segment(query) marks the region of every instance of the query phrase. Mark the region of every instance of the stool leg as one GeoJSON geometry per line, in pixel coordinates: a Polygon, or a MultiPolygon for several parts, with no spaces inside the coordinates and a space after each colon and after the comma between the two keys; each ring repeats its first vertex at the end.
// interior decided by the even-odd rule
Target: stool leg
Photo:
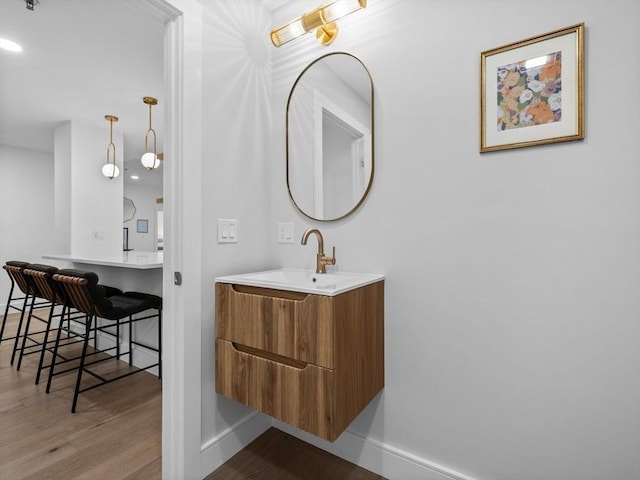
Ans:
{"type": "Polygon", "coordinates": [[[120,319],[117,319],[116,324],[116,354],[117,352],[116,358],[120,359],[121,354],[120,335],[120,319]]]}
{"type": "Polygon", "coordinates": [[[18,372],[20,370],[27,339],[28,339],[31,320],[32,319],[35,302],[36,297],[33,296],[26,323],[25,328],[24,334],[22,337],[22,341],[20,349],[20,353],[18,359],[17,368],[18,372]]]}
{"type": "Polygon", "coordinates": [[[11,281],[11,285],[9,294],[6,307],[5,310],[2,324],[0,328],[0,344],[4,336],[4,332],[8,314],[9,310],[11,307],[11,303],[13,296],[13,292],[15,284],[12,277],[10,277],[11,281]]]}
{"type": "Polygon", "coordinates": [[[99,329],[98,331],[99,323],[97,317],[94,322],[94,346],[93,344],[94,350],[97,350],[98,348],[98,335],[99,329]]]}
{"type": "MultiPolygon", "coordinates": [[[[62,319],[61,321],[56,336],[52,358],[49,370],[47,382],[46,393],[49,393],[51,385],[57,358],[58,356],[58,349],[62,331],[63,331],[62,325],[62,319]]],[[[68,312],[68,319],[67,324],[69,328],[70,325],[70,308],[68,312]]],[[[63,312],[63,316],[60,318],[64,319],[64,309],[63,312]]],[[[66,309],[66,305],[64,308],[66,309]]],[[[68,331],[67,334],[68,337],[68,331]]]]}
{"type": "Polygon", "coordinates": [[[159,310],[158,313],[158,376],[160,380],[162,377],[162,310],[159,310]]]}
{"type": "Polygon", "coordinates": [[[85,359],[87,351],[90,338],[91,324],[93,319],[93,315],[87,315],[86,327],[85,332],[85,337],[81,356],[80,361],[74,394],[73,402],[72,406],[71,413],[75,413],[82,378],[82,374],[84,369],[85,359]]]}
{"type": "MultiPolygon", "coordinates": [[[[10,365],[14,365],[15,358],[18,348],[20,337],[22,333],[22,326],[24,318],[27,305],[27,299],[26,296],[23,307],[23,311],[21,315],[15,339],[14,344],[10,365]]],[[[31,315],[31,313],[34,307],[35,300],[35,296],[31,296],[32,300],[29,310],[24,336],[25,340],[28,332],[31,315]]],[[[23,348],[25,342],[23,338],[23,348]]]]}
{"type": "MultiPolygon", "coordinates": [[[[40,377],[43,366],[46,351],[49,340],[49,335],[54,312],[55,308],[55,303],[52,303],[46,327],[44,339],[39,361],[35,382],[36,385],[39,384],[40,377]]],[[[64,306],[63,308],[61,318],[61,323],[64,316],[64,306]]]]}
{"type": "Polygon", "coordinates": [[[129,326],[128,324],[129,332],[129,337],[128,341],[129,345],[129,364],[133,366],[133,359],[132,355],[133,345],[133,323],[132,316],[129,316],[129,326]]]}

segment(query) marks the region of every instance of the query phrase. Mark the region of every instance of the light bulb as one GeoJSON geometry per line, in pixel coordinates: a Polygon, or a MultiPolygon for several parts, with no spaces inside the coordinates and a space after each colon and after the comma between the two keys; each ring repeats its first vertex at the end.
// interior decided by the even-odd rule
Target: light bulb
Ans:
{"type": "Polygon", "coordinates": [[[278,47],[306,33],[304,26],[302,22],[302,17],[301,17],[282,27],[275,29],[271,32],[271,39],[273,44],[278,47]]]}
{"type": "Polygon", "coordinates": [[[324,23],[328,23],[333,22],[359,9],[366,7],[366,1],[352,0],[338,0],[321,8],[321,14],[324,23]]]}
{"type": "Polygon", "coordinates": [[[141,160],[142,165],[149,170],[151,170],[157,168],[160,164],[160,162],[156,155],[152,152],[147,152],[142,155],[141,160]]]}
{"type": "Polygon", "coordinates": [[[102,174],[106,177],[110,178],[110,179],[118,177],[119,173],[119,169],[115,164],[111,163],[106,163],[102,168],[102,174]]]}

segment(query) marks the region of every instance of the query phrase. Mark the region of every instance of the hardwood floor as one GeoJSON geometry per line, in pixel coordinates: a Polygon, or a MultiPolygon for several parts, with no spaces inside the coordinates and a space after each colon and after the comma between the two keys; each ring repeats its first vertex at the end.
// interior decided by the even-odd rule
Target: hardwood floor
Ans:
{"type": "Polygon", "coordinates": [[[215,471],[205,478],[205,480],[384,480],[384,478],[311,445],[275,428],[271,428],[240,452],[215,471]]]}
{"type": "MultiPolygon", "coordinates": [[[[140,373],[79,395],[78,412],[70,414],[75,377],[73,373],[55,377],[50,394],[45,394],[46,378],[34,386],[38,355],[26,356],[20,371],[10,364],[12,342],[4,340],[0,345],[0,479],[5,480],[152,480],[161,478],[161,384],[155,375],[140,373]]],[[[282,432],[272,428],[206,478],[210,480],[383,480],[383,478],[282,432]]],[[[122,362],[107,362],[117,373],[130,367],[122,362]]],[[[16,319],[13,314],[4,336],[14,335],[16,319]]]]}
{"type": "MultiPolygon", "coordinates": [[[[34,385],[37,362],[37,355],[26,356],[20,371],[10,364],[12,341],[3,341],[0,345],[0,479],[7,480],[29,479],[66,480],[72,479],[141,480],[159,479],[161,470],[161,382],[152,374],[140,373],[79,395],[77,414],[70,413],[75,377],[73,373],[55,377],[49,394],[45,394],[46,378],[38,385],[34,385]]],[[[120,372],[130,367],[122,362],[109,361],[104,365],[120,372]]],[[[13,315],[4,336],[14,335],[16,319],[13,315]]]]}

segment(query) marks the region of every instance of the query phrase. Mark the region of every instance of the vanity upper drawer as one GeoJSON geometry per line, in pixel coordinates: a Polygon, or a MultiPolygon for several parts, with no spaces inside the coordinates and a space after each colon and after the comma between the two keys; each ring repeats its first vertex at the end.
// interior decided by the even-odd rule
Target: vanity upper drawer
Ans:
{"type": "Polygon", "coordinates": [[[252,351],[242,346],[217,338],[216,343],[216,392],[305,430],[332,441],[337,437],[333,424],[335,378],[332,370],[301,362],[292,362],[267,354],[263,356],[264,352],[252,351]]]}
{"type": "Polygon", "coordinates": [[[333,352],[334,332],[331,297],[220,283],[216,283],[216,337],[276,354],[285,357],[328,368],[334,368],[334,357],[333,352]]]}

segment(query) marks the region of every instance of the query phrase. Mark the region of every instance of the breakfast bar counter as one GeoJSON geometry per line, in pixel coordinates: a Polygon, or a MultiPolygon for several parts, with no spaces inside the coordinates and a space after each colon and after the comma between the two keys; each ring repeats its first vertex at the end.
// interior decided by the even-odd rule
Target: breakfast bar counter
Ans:
{"type": "Polygon", "coordinates": [[[50,263],[46,260],[53,260],[57,268],[71,268],[92,271],[99,275],[100,283],[116,287],[124,291],[139,291],[162,296],[163,252],[128,251],[117,255],[108,255],[97,257],[88,257],[71,254],[60,254],[42,255],[46,263],[50,263]]]}
{"type": "Polygon", "coordinates": [[[80,257],[68,254],[63,254],[43,255],[42,258],[69,262],[81,264],[106,266],[113,267],[137,269],[143,270],[150,269],[161,269],[163,265],[163,252],[140,252],[130,251],[128,252],[123,252],[121,257],[88,258],[84,257],[80,257]]]}

